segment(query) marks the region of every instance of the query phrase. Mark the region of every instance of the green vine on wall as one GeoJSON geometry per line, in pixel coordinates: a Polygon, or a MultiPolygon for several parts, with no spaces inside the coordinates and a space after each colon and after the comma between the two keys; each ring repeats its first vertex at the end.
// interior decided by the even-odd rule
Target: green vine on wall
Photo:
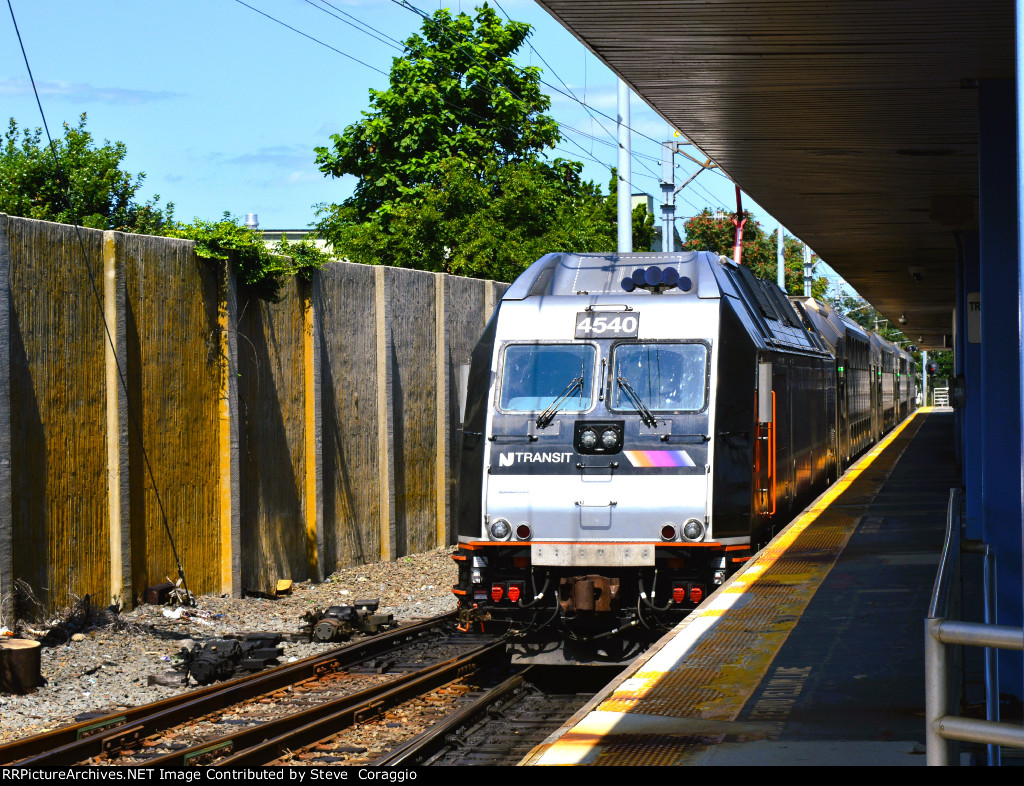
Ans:
{"type": "Polygon", "coordinates": [[[225,213],[221,221],[213,222],[196,219],[189,224],[177,223],[165,228],[163,234],[167,236],[194,240],[197,256],[209,259],[229,260],[240,282],[252,288],[264,300],[279,302],[282,297],[281,290],[285,277],[297,274],[308,280],[316,270],[333,257],[306,239],[290,244],[285,237],[277,243],[273,251],[267,247],[260,232],[243,226],[238,218],[225,213]]]}

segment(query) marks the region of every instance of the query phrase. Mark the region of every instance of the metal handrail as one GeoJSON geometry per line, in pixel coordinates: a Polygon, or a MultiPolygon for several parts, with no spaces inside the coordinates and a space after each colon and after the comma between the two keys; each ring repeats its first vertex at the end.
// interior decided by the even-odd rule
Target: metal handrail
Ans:
{"type": "Polygon", "coordinates": [[[962,541],[961,509],[961,489],[955,488],[950,490],[945,539],[925,626],[926,738],[928,765],[950,765],[952,757],[952,740],[982,743],[988,745],[988,764],[999,765],[999,746],[1024,747],[1024,727],[998,721],[998,674],[994,649],[1024,650],[1024,629],[995,625],[995,556],[988,544],[962,541]],[[958,645],[986,647],[986,721],[956,716],[961,698],[961,682],[958,678],[951,690],[951,647],[958,645]],[[984,584],[984,624],[960,621],[960,552],[981,553],[985,559],[984,584]]]}

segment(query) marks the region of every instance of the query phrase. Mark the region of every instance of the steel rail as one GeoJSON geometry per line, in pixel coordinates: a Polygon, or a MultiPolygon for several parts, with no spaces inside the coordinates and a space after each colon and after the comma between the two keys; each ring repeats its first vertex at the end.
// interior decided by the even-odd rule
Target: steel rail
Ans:
{"type": "Polygon", "coordinates": [[[210,742],[145,762],[142,767],[169,767],[205,763],[203,756],[212,758],[229,751],[229,756],[213,763],[217,766],[232,767],[260,766],[272,762],[288,752],[310,745],[358,723],[375,718],[394,706],[477,670],[482,663],[496,656],[505,656],[505,641],[501,639],[461,656],[433,665],[391,681],[267,723],[255,728],[245,729],[210,742]]]}
{"type": "Polygon", "coordinates": [[[448,745],[448,737],[470,726],[486,716],[490,708],[521,690],[529,672],[536,667],[528,666],[521,672],[511,677],[464,708],[441,721],[397,748],[385,757],[375,762],[373,766],[414,766],[421,765],[448,745]]]}
{"type": "Polygon", "coordinates": [[[200,716],[232,704],[337,670],[341,670],[366,659],[386,653],[434,629],[455,621],[456,611],[441,616],[379,635],[346,647],[341,647],[292,663],[173,696],[163,700],[12,742],[0,746],[0,766],[17,762],[21,766],[65,767],[80,762],[140,736],[145,737],[194,717],[200,716]]]}

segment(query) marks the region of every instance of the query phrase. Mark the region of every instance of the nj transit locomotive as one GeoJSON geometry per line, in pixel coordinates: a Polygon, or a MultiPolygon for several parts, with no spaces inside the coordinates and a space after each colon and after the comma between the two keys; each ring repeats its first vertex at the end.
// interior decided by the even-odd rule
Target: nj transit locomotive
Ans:
{"type": "Polygon", "coordinates": [[[532,265],[505,293],[473,353],[469,374],[458,492],[458,595],[463,626],[494,619],[509,623],[516,653],[530,657],[557,641],[574,651],[573,657],[620,658],[683,618],[900,416],[895,394],[905,388],[893,374],[898,350],[813,300],[791,303],[777,287],[755,278],[749,270],[706,251],[669,254],[549,254],[532,265]]]}

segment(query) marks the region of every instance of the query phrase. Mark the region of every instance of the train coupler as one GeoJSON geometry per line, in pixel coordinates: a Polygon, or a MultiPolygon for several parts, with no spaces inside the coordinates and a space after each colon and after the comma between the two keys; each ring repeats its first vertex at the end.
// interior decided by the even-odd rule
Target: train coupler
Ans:
{"type": "Polygon", "coordinates": [[[458,614],[458,622],[457,629],[462,632],[467,633],[473,632],[475,627],[478,626],[478,632],[484,633],[484,623],[492,618],[490,613],[481,609],[475,605],[471,608],[460,608],[458,614]]]}

